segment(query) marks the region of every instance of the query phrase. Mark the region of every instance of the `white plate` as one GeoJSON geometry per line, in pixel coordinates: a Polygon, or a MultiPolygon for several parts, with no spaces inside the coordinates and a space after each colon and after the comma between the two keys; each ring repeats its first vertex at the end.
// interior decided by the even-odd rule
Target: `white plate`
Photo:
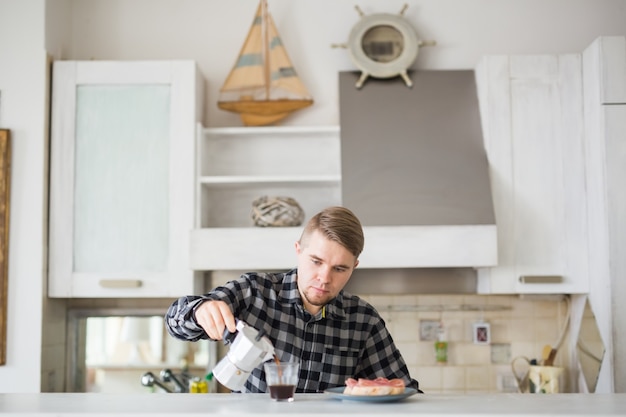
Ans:
{"type": "Polygon", "coordinates": [[[331,388],[324,391],[327,394],[336,399],[343,400],[366,402],[390,402],[402,400],[411,396],[417,393],[417,390],[413,388],[405,388],[404,393],[395,395],[382,395],[378,396],[360,395],[356,395],[342,394],[346,387],[334,387],[336,388],[331,388]]]}

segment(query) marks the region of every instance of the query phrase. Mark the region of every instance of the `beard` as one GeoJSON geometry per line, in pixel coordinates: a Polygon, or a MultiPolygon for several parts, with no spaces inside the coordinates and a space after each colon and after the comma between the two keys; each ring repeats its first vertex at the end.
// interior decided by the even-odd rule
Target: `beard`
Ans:
{"type": "Polygon", "coordinates": [[[317,307],[321,307],[327,304],[331,301],[337,296],[333,295],[321,296],[310,294],[314,291],[309,288],[302,292],[302,297],[310,304],[317,307]]]}

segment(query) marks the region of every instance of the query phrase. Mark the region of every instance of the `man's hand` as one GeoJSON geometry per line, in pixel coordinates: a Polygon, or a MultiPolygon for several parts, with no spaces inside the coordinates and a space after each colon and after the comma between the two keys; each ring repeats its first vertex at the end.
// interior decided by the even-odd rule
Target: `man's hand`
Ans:
{"type": "Polygon", "coordinates": [[[195,311],[195,317],[197,322],[205,331],[211,339],[218,340],[222,340],[225,328],[227,328],[231,332],[236,332],[236,324],[234,316],[227,304],[222,301],[214,301],[213,300],[203,302],[195,311]]]}

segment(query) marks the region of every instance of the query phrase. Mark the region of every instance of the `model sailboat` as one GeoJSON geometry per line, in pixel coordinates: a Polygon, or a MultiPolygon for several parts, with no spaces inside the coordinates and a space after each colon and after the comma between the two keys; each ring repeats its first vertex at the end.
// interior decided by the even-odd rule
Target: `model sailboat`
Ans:
{"type": "Polygon", "coordinates": [[[267,0],[261,0],[258,7],[252,26],[235,64],[220,91],[218,107],[224,110],[239,113],[244,124],[248,126],[258,126],[272,124],[282,119],[294,111],[310,106],[313,102],[307,89],[298,77],[283,45],[267,7],[267,0]]]}

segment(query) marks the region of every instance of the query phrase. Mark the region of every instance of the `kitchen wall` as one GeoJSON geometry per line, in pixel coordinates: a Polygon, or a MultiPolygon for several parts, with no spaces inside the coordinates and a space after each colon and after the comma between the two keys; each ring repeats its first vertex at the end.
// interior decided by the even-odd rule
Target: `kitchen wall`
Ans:
{"type": "MultiPolygon", "coordinates": [[[[421,389],[429,393],[441,393],[516,392],[516,386],[511,367],[512,360],[520,356],[540,360],[544,345],[556,346],[567,324],[568,304],[563,297],[521,297],[514,295],[483,296],[477,295],[364,295],[366,299],[376,306],[385,320],[395,341],[407,362],[411,375],[420,382],[421,389]],[[433,340],[423,340],[424,333],[420,334],[420,323],[424,321],[438,321],[443,323],[448,344],[448,361],[444,364],[437,363],[433,340]],[[488,323],[490,331],[490,344],[474,344],[474,323],[488,323]]],[[[555,358],[555,365],[562,366],[568,362],[569,355],[564,348],[555,358]]],[[[568,384],[569,375],[565,374],[560,378],[562,392],[570,392],[573,388],[568,384]]],[[[568,346],[565,337],[562,343],[563,347],[568,346]]],[[[516,364],[521,370],[523,361],[516,364]]]]}
{"type": "MultiPolygon", "coordinates": [[[[409,6],[403,14],[413,25],[420,39],[437,41],[437,46],[421,48],[413,68],[423,69],[474,69],[482,56],[488,54],[524,54],[579,53],[599,35],[616,35],[626,33],[624,0],[581,0],[574,2],[563,0],[444,0],[440,1],[416,0],[361,0],[357,1],[315,0],[269,0],[269,7],[283,42],[295,68],[314,99],[313,106],[289,116],[282,125],[335,125],[339,124],[338,101],[338,71],[355,70],[347,50],[330,46],[347,42],[351,27],[359,20],[356,4],[366,15],[376,13],[399,13],[405,3],[409,6]]],[[[210,127],[241,126],[238,115],[217,109],[216,104],[219,89],[233,65],[249,29],[258,1],[187,0],[183,2],[171,0],[47,0],[55,19],[47,22],[47,50],[58,59],[136,60],[141,59],[195,59],[207,81],[205,113],[205,124],[210,127]],[[54,30],[55,40],[52,44],[51,34],[54,30]]]]}
{"type": "MultiPolygon", "coordinates": [[[[0,392],[34,392],[62,390],[63,373],[52,365],[64,359],[63,330],[66,306],[61,302],[46,300],[48,113],[48,55],[55,59],[196,59],[207,81],[205,124],[213,127],[241,125],[237,116],[218,110],[215,105],[217,92],[233,62],[251,22],[256,0],[229,2],[218,0],[138,0],[130,2],[126,0],[0,0],[0,125],[13,131],[13,160],[10,233],[7,365],[0,367],[0,392]]],[[[296,68],[313,95],[316,104],[286,119],[285,124],[302,125],[332,125],[338,123],[337,72],[355,69],[344,49],[331,49],[330,44],[346,42],[350,28],[359,18],[354,8],[357,3],[366,14],[399,11],[404,3],[410,4],[405,16],[414,23],[421,38],[437,40],[438,46],[421,49],[414,69],[471,69],[484,54],[534,54],[580,52],[600,35],[626,35],[626,6],[624,0],[445,0],[434,2],[418,0],[339,2],[335,0],[269,0],[277,25],[296,68]]],[[[436,381],[418,371],[417,378],[423,381],[436,381]]],[[[450,347],[451,360],[460,360],[454,348],[450,347]]],[[[429,348],[425,348],[415,358],[425,358],[429,348]]]]}
{"type": "Polygon", "coordinates": [[[23,2],[0,0],[0,126],[11,130],[12,146],[8,274],[7,337],[6,364],[0,367],[0,392],[38,391],[41,369],[42,319],[44,308],[46,256],[45,236],[47,195],[46,186],[47,164],[47,115],[46,54],[43,46],[45,25],[44,0],[31,0],[23,2]]]}

